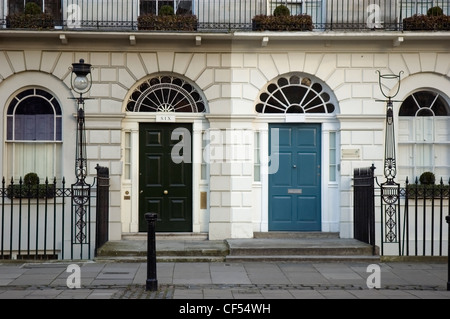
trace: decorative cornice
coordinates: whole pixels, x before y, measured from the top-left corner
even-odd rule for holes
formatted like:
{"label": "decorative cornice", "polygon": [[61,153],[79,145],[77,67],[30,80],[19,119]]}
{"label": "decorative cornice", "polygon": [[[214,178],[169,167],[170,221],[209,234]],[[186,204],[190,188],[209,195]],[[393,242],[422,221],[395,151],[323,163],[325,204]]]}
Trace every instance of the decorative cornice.
{"label": "decorative cornice", "polygon": [[100,39],[109,40],[113,39],[122,40],[126,40],[132,46],[136,45],[141,40],[166,40],[170,39],[183,40],[192,40],[193,46],[200,46],[204,41],[211,40],[216,40],[233,41],[237,40],[246,41],[258,41],[264,46],[273,41],[391,41],[395,47],[406,41],[424,40],[441,41],[450,40],[450,32],[443,31],[423,32],[418,32],[410,31],[406,32],[396,31],[369,31],[365,32],[361,31],[356,32],[348,31],[324,31],[306,32],[302,31],[276,32],[267,31],[261,32],[250,31],[246,32],[241,31],[231,32],[184,32],[180,33],[172,32],[138,32],[94,31],[70,31],[56,30],[52,31],[24,30],[5,30],[0,30],[0,38],[31,39],[38,41],[44,39],[54,39],[65,45],[69,44],[71,39]]}

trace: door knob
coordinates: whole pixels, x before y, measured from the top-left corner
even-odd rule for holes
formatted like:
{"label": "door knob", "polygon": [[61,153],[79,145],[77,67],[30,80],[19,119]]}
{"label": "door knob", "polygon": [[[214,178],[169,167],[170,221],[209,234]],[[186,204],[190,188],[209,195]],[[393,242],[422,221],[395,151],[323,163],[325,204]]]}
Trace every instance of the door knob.
{"label": "door knob", "polygon": [[168,194],[168,190],[164,190],[164,195],[167,195]]}
{"label": "door knob", "polygon": [[142,190],[140,190],[140,194],[141,194],[145,191]]}

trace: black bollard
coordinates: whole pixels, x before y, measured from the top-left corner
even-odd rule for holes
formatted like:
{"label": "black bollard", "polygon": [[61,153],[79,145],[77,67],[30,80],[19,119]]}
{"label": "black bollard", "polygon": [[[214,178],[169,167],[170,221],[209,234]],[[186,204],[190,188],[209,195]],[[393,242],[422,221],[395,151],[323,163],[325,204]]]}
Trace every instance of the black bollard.
{"label": "black bollard", "polygon": [[147,270],[146,291],[154,291],[158,290],[158,285],[156,267],[156,248],[155,229],[157,217],[157,214],[151,213],[146,213],[145,218],[148,224],[148,228],[147,251]]}
{"label": "black bollard", "polygon": [[447,242],[448,248],[448,276],[447,287],[447,291],[450,291],[450,215],[448,215],[447,217],[446,215],[446,220],[449,226],[448,227],[448,244]]}

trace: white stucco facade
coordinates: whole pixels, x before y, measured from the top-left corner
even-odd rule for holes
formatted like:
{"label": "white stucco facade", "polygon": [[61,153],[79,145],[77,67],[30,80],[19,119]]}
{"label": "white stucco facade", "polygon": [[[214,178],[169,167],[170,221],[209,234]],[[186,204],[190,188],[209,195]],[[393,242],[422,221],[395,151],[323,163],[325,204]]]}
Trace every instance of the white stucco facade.
{"label": "white stucco facade", "polygon": [[[42,87],[51,92],[61,105],[63,134],[62,143],[61,174],[69,180],[73,175],[76,106],[70,88],[70,65],[82,58],[92,65],[93,84],[86,105],[86,120],[89,179],[96,175],[96,164],[110,168],[110,240],[118,240],[125,234],[139,232],[139,124],[159,122],[158,113],[127,111],[127,103],[134,90],[144,81],[156,75],[177,76],[197,86],[206,103],[206,111],[202,113],[175,113],[175,123],[192,123],[192,138],[193,174],[192,197],[192,233],[208,233],[210,239],[251,238],[254,232],[269,232],[268,209],[269,178],[263,167],[269,159],[269,128],[271,123],[313,123],[321,125],[321,232],[338,232],[343,239],[353,237],[353,199],[352,177],[354,168],[376,165],[378,177],[383,175],[385,104],[375,101],[383,98],[379,89],[377,72],[397,74],[403,70],[400,92],[395,99],[403,100],[415,91],[432,88],[439,91],[450,102],[450,44],[448,32],[438,32],[425,36],[419,33],[403,34],[376,32],[364,37],[359,33],[291,33],[279,36],[275,33],[238,32],[229,34],[166,34],[98,33],[44,32],[45,36],[38,38],[23,33],[0,33],[0,103],[5,119],[8,104],[18,90],[28,87]],[[331,114],[306,113],[301,116],[286,114],[262,114],[255,111],[256,102],[268,83],[279,77],[297,74],[313,78],[331,91],[335,109]],[[225,155],[211,160],[204,168],[204,131],[217,135],[206,143],[218,150],[225,150]],[[0,135],[3,146],[0,150],[3,176],[10,179],[5,123],[3,119]],[[261,179],[255,180],[255,135],[259,140],[261,164]],[[336,162],[337,177],[330,180],[330,166]],[[337,139],[335,147],[330,145],[330,134]],[[450,141],[450,128],[442,137]],[[449,168],[443,173],[448,180]],[[396,87],[386,87],[393,92]]]}

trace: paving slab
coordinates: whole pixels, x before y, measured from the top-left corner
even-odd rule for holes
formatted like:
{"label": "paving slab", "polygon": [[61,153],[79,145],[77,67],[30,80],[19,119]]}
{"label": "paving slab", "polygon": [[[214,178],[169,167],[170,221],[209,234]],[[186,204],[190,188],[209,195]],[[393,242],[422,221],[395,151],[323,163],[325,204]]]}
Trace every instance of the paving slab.
{"label": "paving slab", "polygon": [[210,267],[211,277],[212,283],[217,284],[250,284],[251,282],[244,265],[240,264],[224,263],[218,263],[216,264],[211,264]]}
{"label": "paving slab", "polygon": [[212,280],[210,274],[210,267],[209,263],[177,263],[175,265],[173,277],[173,284],[211,284]]}
{"label": "paving slab", "polygon": [[145,291],[146,271],[147,263],[102,263],[89,261],[75,263],[80,266],[81,289],[70,289],[67,285],[67,280],[71,273],[67,271],[68,263],[53,264],[43,263],[30,264],[26,263],[0,263],[0,273],[4,279],[3,283],[0,287],[0,299],[228,299],[335,299],[450,299],[450,291],[446,291],[447,279],[447,263],[414,262],[408,263],[379,263],[381,288],[369,289],[366,282],[370,274],[367,270],[371,263],[342,263],[306,262],[302,263],[284,262],[269,263],[255,262],[232,263],[226,262],[191,263],[181,262],[157,262],[158,291]]}

